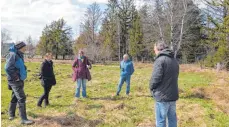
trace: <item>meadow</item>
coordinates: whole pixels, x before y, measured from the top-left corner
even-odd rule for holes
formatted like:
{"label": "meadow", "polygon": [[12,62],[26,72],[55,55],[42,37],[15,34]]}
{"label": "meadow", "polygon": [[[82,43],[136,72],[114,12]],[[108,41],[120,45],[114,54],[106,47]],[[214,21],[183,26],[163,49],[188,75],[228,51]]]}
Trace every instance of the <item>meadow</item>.
{"label": "meadow", "polygon": [[[150,95],[149,88],[149,82],[152,72],[152,64],[135,63],[135,72],[132,77],[131,82],[131,91],[130,96],[125,96],[125,84],[119,97],[112,96],[116,93],[117,84],[119,80],[119,64],[107,65],[93,65],[91,72],[93,81],[87,82],[87,89],[88,99],[80,99],[76,105],[74,96],[75,90],[75,84],[71,79],[71,64],[55,63],[54,67],[57,81],[57,84],[52,89],[50,95],[50,106],[41,108],[36,106],[39,97],[42,93],[43,89],[37,76],[39,72],[40,63],[36,62],[27,62],[26,65],[28,69],[28,77],[25,83],[25,90],[27,98],[27,111],[28,117],[36,122],[32,127],[96,127],[94,126],[103,127],[155,127],[154,100]],[[180,65],[179,86],[180,98],[177,102],[177,107],[178,123],[179,127],[229,127],[229,73],[223,71],[217,72],[211,69],[199,69],[199,67],[195,65]],[[4,62],[2,62],[1,69],[1,93],[1,114],[2,118],[1,127],[21,127],[17,108],[16,119],[12,121],[8,121],[8,107],[11,97],[11,92],[7,87],[6,76],[4,70]]]}

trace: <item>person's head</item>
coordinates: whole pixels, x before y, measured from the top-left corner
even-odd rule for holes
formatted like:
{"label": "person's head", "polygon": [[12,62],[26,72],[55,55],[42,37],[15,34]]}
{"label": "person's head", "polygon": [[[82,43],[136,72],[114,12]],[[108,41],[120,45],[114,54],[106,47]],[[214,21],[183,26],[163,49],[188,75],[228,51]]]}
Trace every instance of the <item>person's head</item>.
{"label": "person's head", "polygon": [[129,55],[127,54],[126,54],[123,56],[123,60],[126,61],[129,59]]}
{"label": "person's head", "polygon": [[159,41],[155,43],[154,47],[154,51],[156,55],[157,55],[163,50],[169,47],[162,41]]}
{"label": "person's head", "polygon": [[79,52],[78,53],[80,57],[84,56],[84,51],[83,50],[79,50]]}
{"label": "person's head", "polygon": [[47,60],[51,60],[52,58],[52,53],[46,53],[45,56],[46,61]]}
{"label": "person's head", "polygon": [[15,48],[19,51],[23,53],[25,53],[26,49],[26,44],[25,43],[21,41],[22,42],[18,42],[15,44]]}

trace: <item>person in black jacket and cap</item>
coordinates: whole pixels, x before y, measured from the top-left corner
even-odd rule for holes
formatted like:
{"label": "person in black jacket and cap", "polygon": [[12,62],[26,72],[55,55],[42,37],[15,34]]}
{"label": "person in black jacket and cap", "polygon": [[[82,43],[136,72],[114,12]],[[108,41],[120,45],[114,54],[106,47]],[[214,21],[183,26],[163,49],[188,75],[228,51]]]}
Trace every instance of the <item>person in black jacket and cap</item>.
{"label": "person in black jacket and cap", "polygon": [[44,93],[43,94],[40,98],[37,104],[38,107],[43,107],[41,106],[44,99],[45,106],[48,106],[49,104],[49,94],[52,87],[52,86],[56,84],[56,81],[53,69],[53,63],[51,59],[52,59],[52,54],[50,53],[46,53],[45,58],[45,59],[41,65],[40,72],[41,70],[40,75],[41,83],[44,89]]}

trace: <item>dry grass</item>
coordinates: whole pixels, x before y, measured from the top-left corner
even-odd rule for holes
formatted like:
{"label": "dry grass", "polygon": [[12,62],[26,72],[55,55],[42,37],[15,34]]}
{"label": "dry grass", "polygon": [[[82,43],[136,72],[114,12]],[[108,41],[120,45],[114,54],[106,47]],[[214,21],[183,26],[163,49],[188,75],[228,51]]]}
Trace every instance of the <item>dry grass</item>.
{"label": "dry grass", "polygon": [[[198,104],[188,102],[184,101],[179,101],[177,105],[177,109],[179,110],[177,114],[178,118],[178,123],[180,127],[183,127],[184,126],[183,123],[189,123],[191,127],[192,126],[206,127],[206,123],[203,121],[205,121],[204,119],[205,111],[204,113],[204,108],[202,107]],[[181,111],[183,112],[180,112]]]}
{"label": "dry grass", "polygon": [[[152,64],[135,63],[135,72],[131,80],[131,93],[129,97],[125,96],[125,84],[122,88],[121,96],[117,97],[111,96],[116,92],[117,84],[119,80],[119,68],[118,64],[108,65],[94,65],[91,71],[93,80],[87,83],[87,91],[89,98],[85,99],[80,99],[77,104],[75,104],[74,95],[75,90],[74,85],[76,84],[71,81],[71,64],[59,64],[60,62],[55,61],[55,70],[57,81],[57,85],[52,90],[50,96],[50,106],[46,108],[39,108],[35,107],[37,99],[42,93],[43,89],[41,88],[39,80],[34,76],[38,71],[40,63],[26,63],[30,72],[27,80],[25,84],[25,88],[27,95],[28,117],[35,120],[36,124],[30,127],[41,127],[45,126],[50,127],[96,127],[94,126],[104,127],[155,127],[154,101],[150,96],[148,86],[150,77],[152,73]],[[180,65],[181,69],[179,79],[179,89],[181,98],[177,103],[177,110],[179,127],[224,127],[229,126],[228,120],[229,122],[228,111],[229,107],[228,103],[229,101],[228,88],[229,74],[223,71],[218,73],[216,71],[209,69],[204,69],[200,70],[198,66],[194,65]],[[3,70],[2,72],[2,97],[2,126],[6,127],[9,126],[20,127],[19,118],[13,121],[9,121],[7,113],[8,111],[8,104],[11,92],[7,90],[5,74]]]}
{"label": "dry grass", "polygon": [[98,125],[98,124],[102,122],[103,121],[97,120],[87,120],[75,114],[70,115],[62,114],[58,114],[60,115],[55,114],[55,116],[49,116],[51,115],[45,116],[39,116],[39,118],[35,120],[35,125],[33,126],[48,127],[94,127]]}
{"label": "dry grass", "polygon": [[214,75],[216,79],[215,81],[210,84],[210,86],[206,87],[202,87],[193,89],[192,92],[193,93],[192,95],[198,98],[209,99],[213,100],[213,102],[217,105],[220,110],[229,115],[229,81],[229,73],[224,71],[219,72],[213,71],[211,71],[212,75]]}

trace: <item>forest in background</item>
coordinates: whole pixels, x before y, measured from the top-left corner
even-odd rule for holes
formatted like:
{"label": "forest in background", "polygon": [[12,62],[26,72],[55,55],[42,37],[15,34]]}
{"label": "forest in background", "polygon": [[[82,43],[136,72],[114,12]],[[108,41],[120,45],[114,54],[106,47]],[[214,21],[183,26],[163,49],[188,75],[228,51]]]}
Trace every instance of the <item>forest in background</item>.
{"label": "forest in background", "polygon": [[[75,40],[72,33],[72,29],[63,18],[56,21],[53,21],[45,26],[39,39],[36,46],[34,45],[32,37],[28,36],[25,40],[28,46],[27,54],[31,58],[36,55],[43,55],[47,52],[52,52],[56,59],[66,59],[77,53],[79,49],[84,49],[87,55],[91,60],[96,62],[115,61],[121,60],[123,55],[127,53],[136,61],[153,61],[154,56],[153,49],[155,42],[159,41],[163,41],[168,44],[170,48],[174,51],[176,57],[180,62],[185,64],[190,63],[199,63],[203,66],[215,67],[216,65],[220,65],[223,67],[229,68],[229,0],[203,0],[200,2],[206,6],[203,8],[199,8],[198,1],[190,0],[148,0],[144,1],[144,5],[140,7],[136,7],[134,0],[109,0],[105,11],[102,11],[98,3],[91,4],[84,13],[85,13],[81,20],[80,30],[80,34]],[[5,41],[11,40],[10,33],[7,29],[1,29],[2,57],[3,55]],[[62,56],[61,58],[57,56]]]}

